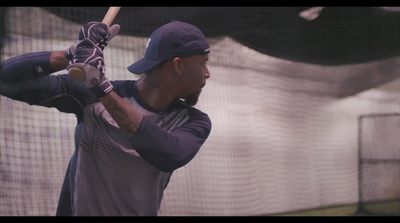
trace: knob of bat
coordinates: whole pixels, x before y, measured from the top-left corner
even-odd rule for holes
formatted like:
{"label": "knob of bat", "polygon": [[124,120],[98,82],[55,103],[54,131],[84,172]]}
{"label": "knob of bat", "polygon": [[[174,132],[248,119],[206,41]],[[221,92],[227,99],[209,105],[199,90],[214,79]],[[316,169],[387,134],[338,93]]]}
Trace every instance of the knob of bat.
{"label": "knob of bat", "polygon": [[76,81],[81,82],[85,81],[85,73],[83,69],[79,67],[71,67],[68,72],[69,72],[69,74],[70,78]]}

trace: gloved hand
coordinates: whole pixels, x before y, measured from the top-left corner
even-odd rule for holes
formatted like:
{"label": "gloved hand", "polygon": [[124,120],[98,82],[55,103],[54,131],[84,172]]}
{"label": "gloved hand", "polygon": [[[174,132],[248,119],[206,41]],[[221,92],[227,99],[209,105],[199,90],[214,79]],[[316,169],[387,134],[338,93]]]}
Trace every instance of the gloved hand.
{"label": "gloved hand", "polygon": [[103,51],[104,48],[108,43],[119,31],[119,25],[114,25],[110,28],[104,23],[91,22],[83,26],[77,40],[75,50],[73,45],[71,46],[69,51],[71,52],[75,51],[67,69],[68,70],[74,67],[79,67],[85,72],[85,83],[87,87],[99,97],[101,97],[111,92],[113,88],[109,81],[105,77],[105,67]]}
{"label": "gloved hand", "polygon": [[82,69],[85,73],[85,84],[97,97],[101,97],[106,95],[112,91],[113,87],[105,76],[105,72],[106,68],[104,60],[104,56],[102,51],[99,47],[95,46],[87,39],[80,42],[77,46],[75,53],[67,69],[68,70],[74,67],[78,67]]}
{"label": "gloved hand", "polygon": [[117,24],[115,24],[110,27],[103,23],[97,22],[90,22],[84,25],[83,25],[80,31],[76,40],[65,52],[65,57],[71,61],[75,52],[78,44],[82,41],[86,39],[87,39],[102,50],[104,50],[104,48],[109,42],[113,37],[117,35],[121,27]]}

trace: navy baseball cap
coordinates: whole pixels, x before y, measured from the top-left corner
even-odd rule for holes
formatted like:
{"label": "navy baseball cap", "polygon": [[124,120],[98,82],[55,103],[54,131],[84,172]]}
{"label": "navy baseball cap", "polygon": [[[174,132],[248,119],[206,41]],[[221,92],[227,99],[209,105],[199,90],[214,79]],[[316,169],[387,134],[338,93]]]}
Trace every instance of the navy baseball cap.
{"label": "navy baseball cap", "polygon": [[184,57],[207,54],[210,52],[210,48],[202,32],[196,27],[188,23],[177,21],[173,21],[156,29],[150,36],[147,45],[145,57],[129,66],[127,69],[134,74],[140,74],[150,70],[165,60],[172,59],[176,57]]}

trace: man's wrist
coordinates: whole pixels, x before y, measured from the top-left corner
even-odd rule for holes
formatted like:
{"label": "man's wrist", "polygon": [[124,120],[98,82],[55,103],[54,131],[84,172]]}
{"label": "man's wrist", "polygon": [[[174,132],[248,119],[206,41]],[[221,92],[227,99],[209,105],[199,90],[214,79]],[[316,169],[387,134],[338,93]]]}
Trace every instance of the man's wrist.
{"label": "man's wrist", "polygon": [[53,72],[56,72],[64,69],[68,66],[69,60],[66,59],[63,51],[52,51],[50,55],[50,59],[49,60],[50,66]]}
{"label": "man's wrist", "polygon": [[99,85],[90,88],[90,89],[98,98],[103,97],[110,93],[113,89],[113,87],[109,80],[106,78],[104,78]]}

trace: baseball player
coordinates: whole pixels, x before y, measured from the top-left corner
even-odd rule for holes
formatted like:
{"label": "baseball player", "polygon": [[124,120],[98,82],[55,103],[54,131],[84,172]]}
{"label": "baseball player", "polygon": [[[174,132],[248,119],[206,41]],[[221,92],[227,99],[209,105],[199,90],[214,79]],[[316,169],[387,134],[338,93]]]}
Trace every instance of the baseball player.
{"label": "baseball player", "polygon": [[[135,74],[145,73],[137,81],[129,80],[109,81],[106,77],[106,65],[103,55],[103,50],[120,29],[118,25],[108,26],[103,23],[91,22],[83,26],[75,43],[65,51],[41,52],[28,53],[6,60],[1,64],[0,83],[0,94],[7,97],[34,105],[53,107],[62,112],[75,113],[77,120],[75,139],[75,151],[70,161],[64,180],[56,214],[77,216],[86,215],[157,215],[163,194],[173,171],[187,164],[197,153],[211,132],[211,122],[208,115],[193,107],[196,103],[203,87],[210,76],[207,66],[208,55],[210,50],[204,35],[197,27],[180,21],[173,21],[156,29],[150,36],[144,58],[129,66],[128,70]],[[85,71],[86,77],[84,82],[73,81],[68,75],[50,75],[55,71],[79,67]]]}

